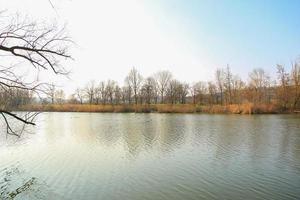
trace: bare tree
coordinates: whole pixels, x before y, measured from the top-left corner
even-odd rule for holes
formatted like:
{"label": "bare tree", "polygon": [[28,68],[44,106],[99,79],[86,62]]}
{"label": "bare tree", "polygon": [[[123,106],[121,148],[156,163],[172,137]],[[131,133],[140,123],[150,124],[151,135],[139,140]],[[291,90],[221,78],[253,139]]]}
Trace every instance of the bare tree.
{"label": "bare tree", "polygon": [[179,87],[179,93],[180,99],[180,103],[185,104],[186,102],[186,98],[189,92],[190,87],[188,83],[181,83]]}
{"label": "bare tree", "polygon": [[128,82],[131,87],[132,87],[134,95],[135,103],[136,105],[138,102],[138,93],[140,89],[141,85],[143,79],[140,73],[134,68],[132,68],[129,73],[126,79],[127,79]]}
{"label": "bare tree", "polygon": [[97,86],[96,88],[95,86],[95,91],[94,98],[95,104],[99,105],[98,104],[100,103],[101,99],[101,91],[99,86]]}
{"label": "bare tree", "polygon": [[116,105],[117,103],[117,105],[121,103],[122,95],[122,90],[119,85],[115,85],[114,93],[115,103]]}
{"label": "bare tree", "polygon": [[245,83],[242,80],[238,75],[234,75],[233,77],[232,84],[232,99],[233,103],[238,103],[238,104],[242,103],[242,98],[243,94],[242,96],[245,87]]}
{"label": "bare tree", "polygon": [[293,63],[292,64],[291,81],[292,81],[294,94],[293,106],[294,110],[299,105],[300,101],[300,64],[299,62],[295,62]]}
{"label": "bare tree", "polygon": [[147,104],[151,104],[151,100],[155,99],[154,100],[155,103],[156,91],[156,82],[154,78],[153,77],[149,77],[147,78],[146,78],[143,85],[141,89],[142,96]]}
{"label": "bare tree", "polygon": [[197,88],[196,83],[193,83],[191,87],[190,86],[190,91],[192,98],[193,104],[196,104],[196,97],[198,92]]}
{"label": "bare tree", "polygon": [[111,80],[108,80],[106,86],[106,92],[107,96],[109,99],[110,104],[113,104],[114,94],[116,85],[117,85],[115,81]]}
{"label": "bare tree", "polygon": [[254,91],[253,92],[252,97],[252,101],[255,103],[262,103],[263,99],[265,102],[267,99],[267,94],[270,84],[270,78],[263,69],[259,68],[258,69],[254,69],[249,75],[250,80],[249,85],[249,89]]}
{"label": "bare tree", "polygon": [[223,104],[223,98],[225,79],[224,74],[224,70],[222,69],[217,69],[215,74],[216,82],[218,90],[218,91],[220,94],[220,103]]}
{"label": "bare tree", "polygon": [[[49,84],[38,81],[30,82],[25,82],[25,78],[34,74],[32,68],[29,75],[19,75],[19,69],[16,64],[7,64],[10,63],[17,63],[25,60],[24,65],[28,64],[38,70],[50,70],[56,74],[68,74],[64,67],[60,64],[60,60],[71,58],[67,52],[69,44],[72,41],[65,35],[65,28],[59,28],[54,25],[48,26],[43,23],[41,23],[30,21],[26,18],[21,19],[20,17],[16,16],[11,17],[5,16],[4,12],[0,12],[0,51],[3,58],[0,60],[4,62],[4,64],[0,66],[0,87],[5,90],[12,88],[16,88],[30,91],[38,95],[47,91]],[[7,133],[18,135],[12,128],[7,117],[13,118],[26,124],[34,125],[33,119],[36,114],[30,115],[19,116],[11,111],[11,109],[1,105],[0,113],[7,126]],[[8,65],[10,66],[2,66],[4,65]]]}
{"label": "bare tree", "polygon": [[11,55],[17,57],[15,58],[23,59],[27,61],[36,68],[43,69],[51,69],[54,73],[59,74],[67,74],[67,71],[60,65],[60,61],[59,57],[66,58],[71,58],[67,53],[67,47],[66,42],[71,42],[69,38],[65,34],[65,28],[59,29],[54,25],[50,26],[46,26],[41,23],[31,22],[26,18],[22,20],[18,17],[14,17],[10,22],[0,28],[0,50],[7,55]]}
{"label": "bare tree", "polygon": [[279,101],[284,110],[285,109],[286,109],[288,105],[290,95],[288,89],[288,88],[290,81],[290,77],[288,73],[285,70],[284,66],[280,65],[277,65],[277,71],[279,83],[279,87],[277,90],[277,95],[279,99]]}
{"label": "bare tree", "polygon": [[85,90],[85,94],[88,100],[89,104],[93,104],[94,103],[95,93],[96,88],[95,85],[95,81],[91,81],[86,85]]}
{"label": "bare tree", "polygon": [[77,100],[76,93],[74,93],[70,95],[69,96],[65,102],[69,103],[70,104],[76,104],[80,103],[81,104],[80,100],[78,98]]}
{"label": "bare tree", "polygon": [[175,104],[180,98],[179,93],[180,82],[178,80],[174,79],[172,79],[171,81],[170,79],[166,92],[166,98],[171,104]]}
{"label": "bare tree", "polygon": [[191,88],[191,94],[193,99],[193,103],[195,104],[197,103],[201,103],[199,104],[203,103],[203,101],[204,97],[207,92],[207,90],[206,83],[201,81],[197,81],[199,82],[194,83]]}
{"label": "bare tree", "polygon": [[106,85],[104,81],[101,81],[98,87],[98,89],[101,94],[101,101],[103,105],[104,103],[104,106],[107,102],[107,94]]}
{"label": "bare tree", "polygon": [[65,95],[64,91],[60,89],[61,90],[56,90],[55,93],[55,102],[59,104],[60,104],[64,103],[65,99]]}
{"label": "bare tree", "polygon": [[0,87],[0,104],[2,107],[13,108],[17,108],[20,106],[28,104],[32,102],[33,101],[33,97],[31,92],[27,90],[15,88],[10,88],[7,90],[5,90]]}
{"label": "bare tree", "polygon": [[164,103],[164,97],[166,90],[167,87],[169,83],[172,78],[172,76],[171,72],[164,70],[165,71],[160,71],[155,74],[155,79],[156,79],[159,92],[160,93],[161,103]]}
{"label": "bare tree", "polygon": [[173,104],[177,103],[181,103],[182,104],[186,103],[186,98],[189,92],[190,86],[189,88],[189,84],[185,83],[181,83],[181,82],[175,79],[174,79],[170,81],[169,82],[166,92],[166,100]]}
{"label": "bare tree", "polygon": [[49,91],[48,89],[47,95],[50,100],[51,104],[54,104],[55,100],[55,97],[56,87],[53,83],[49,85]]}
{"label": "bare tree", "polygon": [[127,96],[131,96],[130,92],[127,91],[129,91],[128,86],[123,86],[121,89],[122,93],[121,91],[122,98],[121,96],[122,102],[123,104],[127,104],[126,103],[130,104],[131,103],[129,99],[131,98]]}
{"label": "bare tree", "polygon": [[225,92],[226,102],[227,103],[231,104],[232,102],[232,93],[233,75],[229,66],[228,64],[226,68],[224,71],[225,80],[224,85]]}
{"label": "bare tree", "polygon": [[217,92],[217,86],[212,82],[208,82],[208,86],[209,100],[208,99],[209,103],[209,104],[213,104],[217,102],[217,94],[216,96]]}
{"label": "bare tree", "polygon": [[84,90],[79,88],[77,88],[75,92],[75,95],[78,100],[79,100],[80,104],[83,104],[84,94]]}

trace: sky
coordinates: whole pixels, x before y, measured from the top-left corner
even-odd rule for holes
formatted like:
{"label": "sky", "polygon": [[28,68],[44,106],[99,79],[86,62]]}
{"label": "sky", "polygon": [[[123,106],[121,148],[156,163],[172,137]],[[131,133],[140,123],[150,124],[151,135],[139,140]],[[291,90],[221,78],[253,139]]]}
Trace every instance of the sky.
{"label": "sky", "polygon": [[189,82],[213,80],[216,69],[229,65],[234,74],[239,74],[242,78],[247,79],[248,73],[254,68],[263,68],[271,75],[275,76],[276,70],[276,64],[283,64],[290,70],[290,63],[300,56],[300,0],[253,0],[249,1],[239,0],[104,0],[52,0],[54,10],[48,0],[0,0],[0,8],[12,13],[18,12],[31,18],[49,22],[55,21],[59,24],[67,24],[68,33],[75,43],[71,50],[74,61],[66,63],[71,71],[69,78],[59,77],[54,81],[69,93],[77,87],[82,87],[91,80],[98,82],[102,80],[113,79],[122,84],[126,75],[132,67],[137,68],[144,77],[149,76],[160,70],[170,70],[178,80]]}

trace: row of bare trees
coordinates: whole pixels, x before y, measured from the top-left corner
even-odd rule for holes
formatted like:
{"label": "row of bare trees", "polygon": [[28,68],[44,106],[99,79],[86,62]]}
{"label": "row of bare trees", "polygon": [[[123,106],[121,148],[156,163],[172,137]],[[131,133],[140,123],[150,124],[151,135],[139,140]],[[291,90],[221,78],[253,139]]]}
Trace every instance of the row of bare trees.
{"label": "row of bare trees", "polygon": [[72,96],[73,101],[81,103],[100,104],[138,104],[175,103],[185,103],[186,97],[189,92],[189,88],[188,84],[182,83],[177,80],[172,79],[172,74],[168,71],[161,71],[150,77],[144,78],[142,76],[137,70],[138,69],[133,68],[126,77],[124,82],[124,86],[119,86],[117,82],[112,80],[102,81],[98,84],[94,81],[89,82],[84,88],[78,88]]}
{"label": "row of bare trees", "polygon": [[14,88],[10,88],[6,90],[5,90],[2,88],[0,88],[0,105],[3,107],[11,108],[32,103],[33,97],[32,93],[30,91],[21,89]]}
{"label": "row of bare trees", "polygon": [[256,104],[276,104],[285,109],[290,108],[300,108],[300,62],[294,62],[290,73],[281,65],[277,65],[277,78],[273,80],[270,77],[263,69],[259,68],[252,70],[249,74],[248,80],[244,81],[237,75],[233,74],[229,66],[225,68],[217,69],[215,73],[215,80],[207,82],[200,81],[195,83],[189,84],[175,79],[170,71],[160,71],[149,77],[143,78],[136,68],[132,68],[124,81],[124,85],[120,86],[117,82],[112,80],[98,82],[94,81],[89,82],[85,87],[77,89],[70,99],[71,103],[108,104],[181,104],[189,103],[205,105],[206,104],[218,104],[222,105],[233,104],[239,104],[248,102]]}
{"label": "row of bare trees", "polygon": [[[143,78],[136,68],[130,70],[124,81],[124,85],[120,86],[116,81],[110,80],[97,82],[91,80],[85,87],[76,89],[76,90],[67,101],[66,96],[63,90],[57,88],[51,83],[48,88],[47,97],[41,102],[45,103],[60,104],[68,102],[82,104],[100,104],[104,105],[109,104],[183,104],[188,103],[192,104],[209,105],[217,104],[222,105],[247,103],[262,104],[276,104],[284,109],[293,108],[299,108],[300,100],[300,67],[299,62],[295,62],[292,66],[291,72],[287,73],[285,68],[281,65],[277,65],[277,78],[273,80],[270,77],[262,68],[255,69],[250,72],[247,82],[242,80],[239,76],[232,73],[229,66],[215,71],[215,81],[205,82],[201,81],[190,84],[174,79],[172,73],[168,71],[160,71],[149,77]],[[1,104],[5,103],[12,107],[36,102],[33,93],[27,90],[11,88],[9,91],[5,90],[0,90]]]}

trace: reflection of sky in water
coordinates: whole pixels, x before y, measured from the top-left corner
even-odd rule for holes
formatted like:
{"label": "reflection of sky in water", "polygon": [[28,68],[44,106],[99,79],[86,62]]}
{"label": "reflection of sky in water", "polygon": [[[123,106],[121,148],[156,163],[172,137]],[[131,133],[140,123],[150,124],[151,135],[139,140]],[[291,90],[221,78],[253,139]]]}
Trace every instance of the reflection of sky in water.
{"label": "reflection of sky in water", "polygon": [[[264,115],[258,116],[216,115],[170,114],[114,114],[106,113],[102,114],[80,113],[45,113],[40,116],[38,126],[32,131],[36,134],[26,135],[25,139],[15,142],[9,140],[2,141],[0,148],[0,170],[17,165],[23,169],[28,181],[34,176],[39,183],[45,183],[48,189],[67,198],[86,199],[142,199],[200,199],[218,199],[222,197],[231,198],[248,198],[252,197],[278,199],[292,199],[299,195],[300,169],[300,117],[293,115]],[[47,190],[40,192],[45,195]]]}

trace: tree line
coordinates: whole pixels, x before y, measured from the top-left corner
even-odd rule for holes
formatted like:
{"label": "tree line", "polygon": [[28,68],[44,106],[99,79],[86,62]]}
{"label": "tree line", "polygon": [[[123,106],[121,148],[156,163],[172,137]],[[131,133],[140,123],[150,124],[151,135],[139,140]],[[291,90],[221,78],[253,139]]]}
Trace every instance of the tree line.
{"label": "tree line", "polygon": [[[63,104],[61,103],[84,104],[118,105],[129,104],[180,104],[215,105],[244,104],[242,103],[265,104],[273,104],[278,106],[283,109],[296,109],[300,108],[300,62],[294,62],[289,73],[283,65],[276,65],[277,73],[276,79],[271,79],[267,72],[261,68],[254,69],[249,73],[247,81],[241,79],[239,75],[233,74],[230,67],[220,68],[215,71],[215,79],[207,82],[201,81],[193,83],[182,82],[174,78],[171,72],[166,70],[160,71],[148,77],[143,77],[136,68],[132,68],[126,77],[122,87],[115,80],[99,81],[101,82],[91,81],[82,88],[78,88],[67,100],[63,91],[56,89],[53,84],[48,93],[48,98],[44,99],[42,103]],[[29,99],[30,93],[26,93],[28,98],[21,97],[23,99]],[[28,103],[28,101],[23,102]]]}

